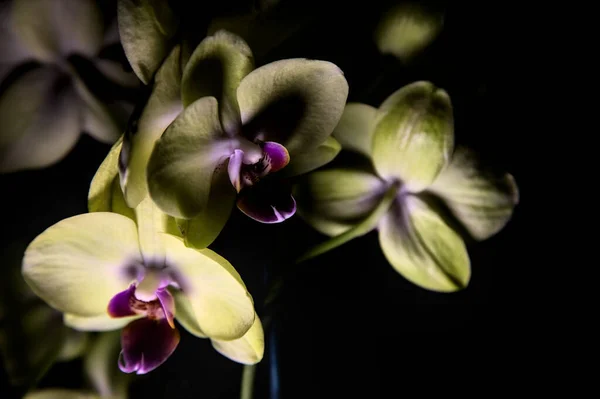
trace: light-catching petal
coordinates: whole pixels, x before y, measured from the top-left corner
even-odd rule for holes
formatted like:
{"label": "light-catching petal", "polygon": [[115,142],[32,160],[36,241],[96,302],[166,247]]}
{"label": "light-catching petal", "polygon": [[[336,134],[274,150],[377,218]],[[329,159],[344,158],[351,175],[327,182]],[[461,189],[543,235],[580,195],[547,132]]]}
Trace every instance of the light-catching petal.
{"label": "light-catching petal", "polygon": [[210,338],[228,340],[240,338],[250,329],[254,321],[254,308],[252,299],[237,273],[228,261],[209,249],[197,250],[186,247],[182,239],[164,234],[167,253],[167,262],[175,268],[178,282],[190,303],[201,331]]}
{"label": "light-catching petal", "polygon": [[264,353],[264,333],[261,321],[257,315],[255,315],[254,323],[248,332],[242,337],[235,340],[228,341],[218,340],[211,340],[212,345],[219,353],[236,362],[249,365],[258,363],[262,360]]}
{"label": "light-catching petal", "polygon": [[244,126],[244,133],[252,139],[257,138],[263,141],[275,141],[285,146],[293,160],[295,152],[303,152],[318,147],[332,133],[342,114],[348,93],[348,84],[342,71],[335,65],[329,62],[303,59],[288,59],[270,63],[255,70],[246,76],[239,85],[237,95],[243,124],[249,126]]}
{"label": "light-catching petal", "polygon": [[423,201],[414,195],[406,195],[401,199],[397,200],[386,215],[381,220],[379,226],[379,240],[384,254],[389,262],[401,275],[414,284],[429,290],[443,292],[453,292],[464,288],[468,285],[470,278],[470,261],[464,243],[458,234],[445,224],[441,217]]}
{"label": "light-catching petal", "polygon": [[40,297],[50,305],[60,311],[81,316],[98,316],[107,312],[107,306],[111,298],[117,293],[124,290],[132,280],[128,266],[142,263],[138,244],[136,227],[134,221],[116,213],[96,212],[71,217],[63,220],[50,227],[34,239],[26,249],[23,261],[23,275],[30,288]]}
{"label": "light-catching petal", "polygon": [[48,166],[62,159],[76,143],[80,133],[79,102],[75,91],[68,77],[52,67],[41,67],[29,71],[12,83],[0,97],[0,172],[4,173]]}
{"label": "light-catching petal", "polygon": [[226,31],[221,30],[205,38],[196,48],[187,64],[183,74],[182,85],[182,98],[185,107],[202,97],[211,96],[216,98],[219,104],[219,112],[224,131],[233,134],[240,126],[240,113],[236,95],[237,88],[244,77],[254,69],[254,62],[251,50],[242,38]]}
{"label": "light-catching petal", "polygon": [[151,197],[162,210],[168,214],[180,218],[192,218],[196,216],[206,208],[211,188],[211,182],[216,168],[224,163],[234,149],[234,143],[224,137],[218,117],[218,106],[214,97],[205,97],[198,100],[186,108],[167,129],[161,138],[157,141],[148,166],[148,184]]}
{"label": "light-catching petal", "polygon": [[196,319],[195,313],[190,301],[185,294],[180,291],[174,289],[170,291],[175,301],[176,315],[176,319],[188,332],[197,337],[202,338],[207,338],[206,334],[203,333]]}
{"label": "light-catching petal", "polygon": [[338,169],[329,169],[312,173],[302,177],[294,188],[294,195],[298,204],[298,212],[310,225],[323,234],[334,236],[342,233],[353,225],[359,222],[373,211],[381,199],[386,190],[386,184],[375,175],[362,170]]}
{"label": "light-catching petal", "polygon": [[362,154],[370,159],[372,152],[372,148],[373,136],[377,113],[377,109],[369,105],[360,103],[347,103],[341,118],[333,133],[333,135],[339,142],[344,150],[354,151]]}
{"label": "light-catching petal", "polygon": [[96,316],[80,316],[68,313],[65,313],[63,318],[64,324],[78,331],[111,331],[121,329],[131,322],[142,317],[141,315],[137,315],[128,317],[115,318],[111,317],[106,313],[100,314]]}
{"label": "light-catching petal", "polygon": [[429,186],[449,161],[453,150],[454,140],[452,104],[448,95],[444,90],[437,88],[429,82],[415,82],[400,89],[385,100],[379,108],[375,130],[373,134],[373,148],[372,157],[375,168],[382,178],[393,180],[397,179],[401,180],[409,192],[419,192]]}
{"label": "light-catching petal", "polygon": [[[180,59],[180,46],[176,46],[169,55],[157,72],[146,104],[138,104],[144,107],[139,112],[134,114],[124,137],[124,142],[119,161],[121,184],[128,206],[134,208],[148,195],[147,170],[149,160],[156,141],[179,114],[183,109],[180,96],[181,68]],[[139,119],[135,118],[139,115]]]}
{"label": "light-catching petal", "polygon": [[103,38],[103,24],[102,15],[95,0],[13,0],[13,26],[19,37],[27,46],[39,61],[50,62],[75,54],[91,57],[96,55],[100,49]]}
{"label": "light-catching petal", "polygon": [[443,199],[446,205],[452,213],[468,231],[472,237],[478,240],[484,240],[500,231],[511,218],[514,208],[519,203],[519,192],[514,178],[509,173],[500,173],[485,166],[473,151],[459,146],[455,152],[451,162],[441,173],[428,190]]}
{"label": "light-catching petal", "polygon": [[149,84],[165,58],[169,53],[172,44],[171,40],[177,29],[177,19],[166,2],[151,0],[119,0],[117,10],[120,38],[127,58],[135,73],[144,84]]}

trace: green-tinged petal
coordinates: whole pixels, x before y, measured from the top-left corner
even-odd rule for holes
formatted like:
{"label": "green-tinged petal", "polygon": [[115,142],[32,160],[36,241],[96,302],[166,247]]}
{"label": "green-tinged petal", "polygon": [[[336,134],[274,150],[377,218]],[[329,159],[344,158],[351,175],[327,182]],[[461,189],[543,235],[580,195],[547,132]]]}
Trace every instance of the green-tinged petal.
{"label": "green-tinged petal", "polygon": [[62,159],[76,143],[80,133],[80,107],[76,93],[67,76],[52,67],[42,67],[28,71],[10,85],[0,97],[0,157],[0,172],[4,173],[48,166]]}
{"label": "green-tinged petal", "polygon": [[207,338],[206,334],[201,329],[197,322],[193,307],[189,299],[181,291],[173,290],[171,292],[175,300],[176,315],[176,319],[188,332],[197,337],[202,338]]}
{"label": "green-tinged petal", "polygon": [[124,136],[124,143],[120,158],[120,172],[121,184],[128,206],[134,208],[148,195],[147,176],[147,170],[148,162],[156,141],[179,114],[183,109],[180,94],[181,73],[180,56],[180,47],[176,46],[161,66],[156,75],[148,100],[139,114],[139,120],[134,116]]}
{"label": "green-tinged petal", "polygon": [[90,57],[95,56],[100,49],[103,38],[103,22],[101,12],[95,0],[13,0],[13,27],[21,39],[28,47],[38,60],[51,62],[73,54],[78,54]]}
{"label": "green-tinged petal", "polygon": [[106,313],[108,304],[113,296],[126,289],[132,280],[132,276],[128,274],[128,266],[142,262],[138,243],[136,225],[132,220],[116,213],[96,212],[70,217],[59,222],[47,229],[33,240],[26,250],[23,261],[23,274],[27,283],[34,292],[50,305],[60,311],[85,316],[95,316]]}
{"label": "green-tinged petal", "polygon": [[[380,220],[388,211],[398,192],[399,185],[397,182],[390,185],[375,208],[365,217],[340,234],[336,235],[329,239],[308,249],[296,260],[296,264],[317,256],[336,248],[356,238],[364,235],[376,228]],[[328,225],[320,223],[320,227]]]}
{"label": "green-tinged petal", "polygon": [[144,84],[149,84],[152,78],[171,49],[172,45],[171,37],[176,33],[178,22],[175,16],[166,1],[154,0],[118,0],[118,19],[120,38],[127,58],[135,73]]}
{"label": "green-tinged petal", "polygon": [[453,292],[464,288],[468,285],[470,278],[470,261],[464,243],[458,234],[447,225],[437,213],[418,197],[407,194],[403,199],[397,201],[390,210],[382,219],[379,225],[379,239],[384,254],[390,263],[401,275],[414,284],[429,290],[441,292]]}
{"label": "green-tinged petal", "polygon": [[431,184],[450,159],[454,144],[453,113],[450,98],[444,90],[437,88],[429,82],[420,81],[408,85],[395,92],[383,102],[379,109],[373,140],[372,160],[377,171],[384,179],[400,179],[405,185],[407,191],[414,192],[421,191]]}
{"label": "green-tinged petal", "polygon": [[213,242],[221,232],[228,220],[232,210],[235,206],[236,192],[229,179],[227,167],[227,163],[223,163],[217,167],[213,175],[211,185],[210,192],[207,205],[203,211],[192,219],[177,219],[177,224],[181,233],[185,239],[186,246],[188,246],[199,249],[205,248]]}
{"label": "green-tinged petal", "polygon": [[72,390],[57,388],[44,388],[46,389],[37,390],[27,393],[23,399],[101,399],[100,396],[92,392],[86,391]]}
{"label": "green-tinged petal", "polygon": [[217,340],[211,340],[212,345],[219,353],[236,362],[249,365],[258,363],[262,360],[264,353],[264,333],[261,321],[257,315],[255,315],[254,323],[248,332],[242,337],[238,339],[229,341]]}
{"label": "green-tinged petal", "polygon": [[129,88],[138,88],[140,85],[140,81],[134,73],[125,70],[122,64],[113,60],[97,58],[94,64],[99,71],[111,81],[121,86]]}
{"label": "green-tinged petal", "polygon": [[93,341],[84,359],[84,369],[88,378],[95,389],[103,398],[127,398],[127,388],[131,375],[119,371],[117,367],[119,354],[121,349],[121,335],[119,331],[114,331],[98,334]]}
{"label": "green-tinged petal", "polygon": [[444,21],[443,14],[428,10],[416,3],[404,3],[395,6],[385,12],[374,32],[374,39],[379,51],[385,54],[391,54],[403,61],[408,61],[429,45],[442,30]]}
{"label": "green-tinged petal", "polygon": [[340,143],[343,149],[357,152],[362,154],[371,159],[373,136],[377,112],[377,109],[369,105],[360,103],[348,103],[340,120],[333,133],[333,135]]}
{"label": "green-tinged petal", "polygon": [[205,97],[198,100],[186,108],[167,129],[161,138],[157,141],[148,166],[148,184],[151,197],[162,210],[168,214],[180,218],[191,218],[196,216],[207,207],[213,174],[217,166],[225,162],[227,158],[234,150],[235,144],[224,137],[219,120],[217,100],[213,97]]}
{"label": "green-tinged petal", "polygon": [[296,176],[307,173],[327,164],[337,156],[341,150],[341,144],[331,136],[326,139],[327,140],[316,148],[303,152],[296,153],[287,166],[282,169],[279,173],[281,176],[290,177]]}
{"label": "green-tinged petal", "polygon": [[138,315],[127,317],[113,318],[106,314],[100,314],[96,316],[80,316],[68,313],[65,313],[63,318],[64,324],[78,331],[108,331],[117,330],[122,328],[132,321],[143,317]]}
{"label": "green-tinged petal", "polygon": [[232,340],[242,337],[251,327],[254,321],[254,308],[252,299],[238,274],[228,261],[209,249],[197,250],[186,247],[182,239],[165,234],[165,240],[167,252],[167,262],[178,271],[178,279],[183,292],[189,300],[199,326],[202,332],[212,339]]}
{"label": "green-tinged petal", "polygon": [[65,340],[57,357],[57,361],[69,361],[74,359],[82,355],[86,350],[88,346],[90,340],[90,336],[88,333],[71,329],[68,329],[66,335]]}
{"label": "green-tinged petal", "polygon": [[211,96],[216,98],[219,104],[220,117],[225,132],[234,133],[240,125],[240,112],[236,97],[236,91],[242,79],[254,69],[254,62],[251,50],[245,42],[238,36],[223,30],[217,32],[213,35],[205,38],[195,49],[183,73],[182,86],[182,98],[185,107],[202,97]]}
{"label": "green-tinged petal", "polygon": [[293,196],[296,200],[299,214],[318,231],[329,236],[334,236],[346,231],[337,226],[348,226],[346,229],[358,223],[372,212],[380,202],[387,188],[385,183],[376,176],[365,171],[342,169],[328,169],[305,175],[294,188]]}
{"label": "green-tinged petal", "polygon": [[244,125],[250,124],[245,127],[245,133],[265,141],[274,141],[284,145],[293,160],[294,154],[316,148],[331,135],[343,112],[348,93],[348,84],[342,71],[334,64],[329,62],[303,59],[288,59],[274,62],[256,69],[243,79],[237,91],[237,96]]}
{"label": "green-tinged petal", "polygon": [[519,203],[519,192],[514,178],[509,173],[501,173],[485,166],[473,151],[459,146],[453,155],[451,163],[443,170],[428,190],[444,200],[445,204],[451,212],[466,229],[472,237],[478,240],[484,240],[500,231],[511,218],[514,208]]}

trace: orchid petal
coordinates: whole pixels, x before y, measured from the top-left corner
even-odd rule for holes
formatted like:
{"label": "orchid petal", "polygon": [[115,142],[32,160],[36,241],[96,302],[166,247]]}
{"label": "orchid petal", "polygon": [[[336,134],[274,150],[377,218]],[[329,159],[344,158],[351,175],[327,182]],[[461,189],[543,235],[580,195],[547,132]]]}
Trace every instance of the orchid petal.
{"label": "orchid petal", "polygon": [[186,108],[175,120],[157,142],[148,165],[148,182],[150,194],[155,203],[166,213],[178,218],[192,218],[196,216],[206,208],[209,198],[212,178],[215,171],[234,151],[234,144],[223,137],[218,117],[217,102],[213,97],[205,97],[198,100]]}
{"label": "orchid petal", "polygon": [[174,323],[174,317],[176,309],[175,302],[173,297],[168,290],[164,289],[159,289],[156,293],[158,300],[159,300],[167,321],[172,328],[175,328]]}
{"label": "orchid petal", "polygon": [[414,195],[407,195],[395,203],[390,210],[381,220],[379,226],[379,240],[384,254],[390,263],[401,275],[414,284],[429,290],[441,292],[453,292],[464,288],[468,285],[470,278],[470,261],[464,243],[458,234],[445,224],[441,217],[423,201]]}
{"label": "orchid petal", "polygon": [[233,134],[240,124],[240,112],[236,97],[236,92],[241,80],[254,69],[254,62],[251,50],[242,38],[223,30],[215,33],[211,36],[206,37],[196,48],[190,58],[183,73],[182,86],[182,98],[185,107],[202,97],[211,96],[216,98],[219,104],[220,118],[224,131]]}
{"label": "orchid petal", "polygon": [[128,383],[130,379],[130,375],[124,374],[117,370],[115,366],[117,364],[121,346],[120,331],[112,331],[98,334],[95,338],[83,359],[83,365],[85,372],[96,391],[104,398],[127,398],[127,393]]}
{"label": "orchid petal", "polygon": [[94,394],[93,392],[74,390],[63,389],[59,388],[45,388],[38,390],[32,391],[26,394],[23,399],[102,399],[99,395]]}
{"label": "orchid petal", "polygon": [[0,169],[3,173],[48,166],[62,159],[76,143],[80,133],[79,108],[76,94],[66,75],[51,67],[42,67],[28,71],[10,85],[0,97],[0,163]]}
{"label": "orchid petal", "polygon": [[136,315],[136,312],[132,309],[131,302],[133,296],[135,292],[136,287],[133,283],[125,290],[116,294],[109,302],[107,310],[109,315],[114,318],[118,318]]}
{"label": "orchid petal", "polygon": [[124,137],[124,142],[119,161],[121,184],[128,206],[134,208],[148,195],[147,176],[147,166],[156,141],[179,114],[183,109],[180,97],[181,66],[180,61],[180,47],[176,46],[172,51],[156,73],[149,98],[140,113],[138,118],[134,115]]}
{"label": "orchid petal", "polygon": [[442,30],[444,20],[443,15],[429,11],[417,3],[402,3],[386,11],[376,27],[374,35],[375,42],[380,52],[384,54],[391,54],[403,61],[408,61],[429,45]]}
{"label": "orchid petal", "polygon": [[236,149],[229,159],[228,168],[228,173],[231,184],[235,188],[238,193],[241,191],[242,185],[240,175],[244,153],[242,150]]}
{"label": "orchid petal", "polygon": [[252,326],[244,336],[235,340],[228,341],[218,340],[211,340],[212,345],[219,353],[236,362],[248,365],[255,364],[262,360],[264,353],[264,333],[261,321],[257,315],[256,315]]}
{"label": "orchid petal", "polygon": [[166,2],[151,0],[118,0],[118,23],[121,40],[126,56],[135,73],[144,84],[150,84],[155,73],[159,68],[171,49],[171,40],[177,29],[177,21],[174,14]]}
{"label": "orchid petal", "polygon": [[185,240],[186,246],[192,247],[198,249],[204,248],[211,244],[218,236],[226,224],[235,205],[236,192],[228,178],[228,169],[222,164],[217,167],[213,175],[207,206],[198,215],[191,219],[177,219],[177,224]]}
{"label": "orchid petal", "polygon": [[118,161],[122,146],[123,140],[122,135],[113,146],[97,170],[92,180],[88,194],[88,208],[89,212],[112,212],[119,213],[135,221],[135,213],[125,202],[119,181]]}
{"label": "orchid petal", "polygon": [[411,192],[418,192],[428,187],[449,161],[453,150],[454,138],[452,106],[448,94],[430,83],[421,81],[410,84],[400,89],[387,98],[379,108],[378,117],[374,133],[372,159],[378,174],[385,179],[399,179],[404,183],[405,189]]}
{"label": "orchid petal", "polygon": [[189,299],[181,291],[175,290],[171,290],[175,301],[176,313],[176,320],[191,334],[200,338],[207,338],[206,334],[201,329],[197,322],[193,307]]}
{"label": "orchid petal", "polygon": [[0,2],[0,54],[2,54],[2,58],[0,61],[0,83],[15,68],[20,64],[32,59],[33,57],[29,50],[19,38],[14,30],[10,20],[11,18],[11,3],[7,2]]}
{"label": "orchid petal", "polygon": [[68,329],[66,334],[65,339],[57,358],[58,361],[65,362],[73,360],[83,355],[87,349],[89,344],[90,339],[90,334],[72,329]]}
{"label": "orchid petal", "polygon": [[107,59],[97,58],[95,61],[95,65],[98,70],[111,81],[121,86],[129,88],[136,88],[140,86],[140,82],[136,75],[124,69],[121,63]]}
{"label": "orchid petal", "polygon": [[245,189],[241,192],[237,201],[238,209],[251,218],[259,222],[269,224],[282,222],[288,219],[294,215],[296,211],[296,202],[289,188],[278,182],[271,182],[263,181],[256,185]]}
{"label": "orchid petal", "polygon": [[237,90],[237,95],[244,127],[244,134],[253,140],[274,141],[285,146],[293,160],[295,152],[303,152],[318,147],[332,133],[342,114],[348,93],[348,84],[341,70],[331,62],[302,59],[288,59],[270,63],[253,71],[242,80]]}
{"label": "orchid petal", "polygon": [[287,166],[290,160],[289,154],[286,148],[282,145],[278,143],[272,142],[266,142],[261,144],[262,149],[267,156],[269,157],[270,161],[270,169],[269,173],[274,173],[282,169]]}
{"label": "orchid petal", "polygon": [[478,240],[484,240],[499,232],[511,218],[514,208],[519,203],[519,192],[514,178],[509,173],[500,173],[485,166],[473,151],[458,146],[451,161],[427,190],[442,198],[451,212],[469,232],[472,237]]}
{"label": "orchid petal", "polygon": [[295,153],[293,158],[291,158],[289,164],[280,172],[280,176],[285,177],[293,177],[310,172],[323,166],[329,163],[338,155],[341,150],[340,144],[337,140],[330,136],[320,145],[316,148],[303,152],[299,152]]}
{"label": "orchid petal", "polygon": [[372,148],[373,136],[377,113],[377,109],[369,105],[360,103],[348,103],[340,120],[333,133],[333,135],[340,143],[343,149],[360,153],[370,159],[372,152]]}
{"label": "orchid petal", "polygon": [[135,223],[130,219],[116,213],[96,212],[71,217],[63,220],[50,227],[32,241],[25,252],[23,263],[23,273],[25,280],[33,291],[46,302],[57,310],[82,316],[94,316],[105,314],[109,302],[115,294],[124,290],[133,279],[129,267],[142,262],[139,248]]}
{"label": "orchid petal", "polygon": [[24,42],[39,61],[52,62],[73,54],[78,54],[91,57],[98,53],[102,44],[103,36],[103,24],[101,12],[96,2],[92,0],[13,0],[13,26],[20,38]]}
{"label": "orchid petal", "polygon": [[386,184],[375,175],[361,170],[337,169],[329,169],[308,174],[300,179],[293,192],[298,204],[298,212],[306,222],[323,234],[330,236],[335,236],[342,233],[369,215],[377,206],[386,190]]}
{"label": "orchid petal", "polygon": [[378,174],[385,179],[399,179],[404,183],[405,189],[411,192],[418,192],[428,187],[450,160],[454,144],[454,129],[451,103],[447,93],[428,82],[416,82],[403,87],[387,98],[379,108],[378,117],[373,135],[373,162]]}
{"label": "orchid petal", "polygon": [[119,361],[119,367],[123,372],[128,373],[135,372],[139,375],[148,373],[156,368],[166,361],[174,351],[179,343],[180,339],[180,335],[177,329],[171,327],[166,319],[160,320],[154,320],[144,318],[131,322],[123,329],[121,338],[122,352]]}
{"label": "orchid petal", "polygon": [[254,308],[252,299],[238,274],[228,261],[209,249],[197,250],[186,247],[182,239],[164,234],[167,251],[167,262],[177,271],[175,278],[183,293],[189,300],[199,327],[204,334],[211,338],[229,340],[240,338],[250,329],[254,321]]}
{"label": "orchid petal", "polygon": [[100,314],[96,316],[80,316],[69,313],[65,313],[63,318],[64,324],[78,331],[108,331],[119,330],[129,323],[144,316],[138,315],[124,317],[114,318],[110,316],[105,312],[104,314]]}

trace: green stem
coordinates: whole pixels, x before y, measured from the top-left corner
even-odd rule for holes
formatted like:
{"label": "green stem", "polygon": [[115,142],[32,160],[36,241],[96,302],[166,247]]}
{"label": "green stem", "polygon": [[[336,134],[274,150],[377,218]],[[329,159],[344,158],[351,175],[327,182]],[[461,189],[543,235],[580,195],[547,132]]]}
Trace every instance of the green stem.
{"label": "green stem", "polygon": [[335,248],[353,239],[366,234],[374,229],[381,218],[388,210],[396,196],[399,187],[399,183],[393,183],[387,190],[378,206],[373,210],[371,214],[358,224],[345,232],[311,248],[298,258],[294,264],[298,264],[312,258],[322,254]]}
{"label": "green stem", "polygon": [[253,365],[245,365],[243,369],[242,382],[240,399],[253,399],[253,390],[257,364]]}

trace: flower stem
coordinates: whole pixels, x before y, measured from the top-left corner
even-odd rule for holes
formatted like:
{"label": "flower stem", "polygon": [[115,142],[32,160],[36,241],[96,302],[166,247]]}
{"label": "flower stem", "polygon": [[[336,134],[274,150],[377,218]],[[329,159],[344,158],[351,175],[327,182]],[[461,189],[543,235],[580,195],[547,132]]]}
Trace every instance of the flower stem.
{"label": "flower stem", "polygon": [[242,380],[241,392],[240,399],[253,399],[253,390],[257,364],[252,365],[245,365],[243,369]]}

